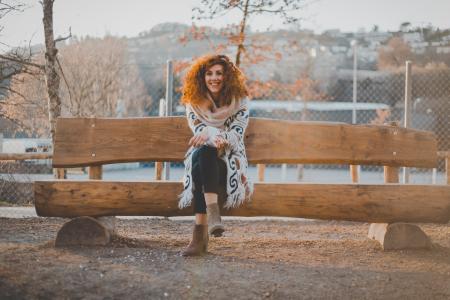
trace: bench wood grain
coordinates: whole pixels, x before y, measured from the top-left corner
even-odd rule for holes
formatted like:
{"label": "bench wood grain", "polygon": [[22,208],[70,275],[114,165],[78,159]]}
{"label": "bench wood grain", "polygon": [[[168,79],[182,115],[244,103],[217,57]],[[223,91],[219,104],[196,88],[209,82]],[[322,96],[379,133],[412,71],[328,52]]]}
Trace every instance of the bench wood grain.
{"label": "bench wood grain", "polygon": [[[255,118],[251,118],[245,134],[246,151],[250,163],[304,163],[401,166],[429,168],[435,167],[437,162],[437,142],[434,133],[392,126],[352,125],[339,123],[301,122]],[[127,162],[152,161],[182,161],[187,149],[187,144],[192,134],[184,117],[149,117],[147,118],[114,119],[102,118],[59,118],[57,122],[53,166],[57,168],[74,167]]]}
{"label": "bench wood grain", "polygon": [[[404,222],[422,222],[447,223],[450,218],[450,187],[445,185],[365,184],[315,184],[293,183],[255,183],[255,191],[251,202],[239,208],[223,211],[223,215],[242,216],[271,216],[342,220],[381,223]],[[35,181],[36,210],[39,216],[53,217],[104,216],[129,216],[138,215],[161,216],[177,216],[192,215],[192,208],[182,210],[178,208],[177,196],[182,192],[182,183],[173,181],[125,182],[91,180],[87,181],[58,180],[60,181]]]}

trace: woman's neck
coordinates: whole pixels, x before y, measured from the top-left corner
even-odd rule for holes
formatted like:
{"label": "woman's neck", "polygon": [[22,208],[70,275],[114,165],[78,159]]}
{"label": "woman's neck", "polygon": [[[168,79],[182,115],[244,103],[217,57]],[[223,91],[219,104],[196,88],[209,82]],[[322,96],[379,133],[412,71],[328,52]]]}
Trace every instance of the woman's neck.
{"label": "woman's neck", "polygon": [[218,94],[215,95],[211,93],[209,93],[211,98],[216,106],[216,107],[220,107],[220,95]]}

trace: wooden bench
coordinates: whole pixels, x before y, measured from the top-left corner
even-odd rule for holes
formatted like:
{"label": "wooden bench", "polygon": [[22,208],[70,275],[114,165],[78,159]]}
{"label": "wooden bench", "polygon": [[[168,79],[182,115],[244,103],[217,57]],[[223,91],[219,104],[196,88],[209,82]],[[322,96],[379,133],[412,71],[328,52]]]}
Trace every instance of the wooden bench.
{"label": "wooden bench", "polygon": [[[221,211],[225,216],[272,216],[355,221],[372,223],[369,232],[370,237],[378,239],[385,249],[416,247],[429,247],[430,243],[426,235],[417,226],[403,223],[447,223],[450,218],[450,185],[426,185],[398,184],[398,167],[434,168],[437,164],[437,141],[432,133],[393,126],[355,125],[336,123],[300,122],[251,118],[245,134],[245,141],[249,163],[264,164],[282,163],[301,164],[324,164],[379,165],[385,168],[385,184],[280,183],[256,182],[252,201],[239,208]],[[74,218],[63,226],[59,232],[56,241],[57,246],[74,243],[103,244],[108,242],[114,230],[114,216],[181,216],[192,215],[192,208],[179,210],[177,196],[183,189],[181,181],[168,181],[152,180],[136,182],[102,180],[102,165],[129,162],[182,162],[187,148],[187,143],[192,134],[184,117],[151,117],[147,118],[113,119],[101,118],[61,118],[57,120],[53,168],[89,167],[90,180],[71,180],[59,179],[35,182],[35,205],[38,216]]]}

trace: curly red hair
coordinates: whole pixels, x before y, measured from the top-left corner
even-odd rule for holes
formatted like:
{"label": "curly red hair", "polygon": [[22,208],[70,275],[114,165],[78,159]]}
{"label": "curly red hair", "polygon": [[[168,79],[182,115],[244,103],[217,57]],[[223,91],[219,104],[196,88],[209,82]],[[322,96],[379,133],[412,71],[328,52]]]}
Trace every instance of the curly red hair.
{"label": "curly red hair", "polygon": [[245,83],[245,77],[241,71],[235,66],[227,56],[223,55],[206,55],[196,60],[187,73],[184,79],[181,102],[184,104],[191,104],[198,105],[207,100],[208,91],[205,80],[205,74],[208,69],[217,64],[222,65],[224,69],[224,78],[223,87],[220,92],[219,99],[220,106],[229,105],[233,99],[240,100],[249,95]]}

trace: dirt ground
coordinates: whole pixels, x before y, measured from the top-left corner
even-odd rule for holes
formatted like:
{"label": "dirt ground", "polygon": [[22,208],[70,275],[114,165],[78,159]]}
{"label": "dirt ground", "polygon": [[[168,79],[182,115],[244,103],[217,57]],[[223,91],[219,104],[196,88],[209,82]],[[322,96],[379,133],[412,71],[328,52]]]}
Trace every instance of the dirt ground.
{"label": "dirt ground", "polygon": [[209,255],[196,258],[183,258],[178,254],[190,239],[192,222],[166,219],[118,220],[118,235],[108,247],[55,248],[53,244],[56,233],[65,220],[44,218],[14,219],[0,218],[0,299],[338,299],[450,299],[450,225],[420,225],[434,242],[433,250],[407,251],[383,251],[377,242],[367,239],[368,224],[345,222],[297,220],[292,221],[270,220],[225,220],[227,231],[224,237],[210,239]]}

